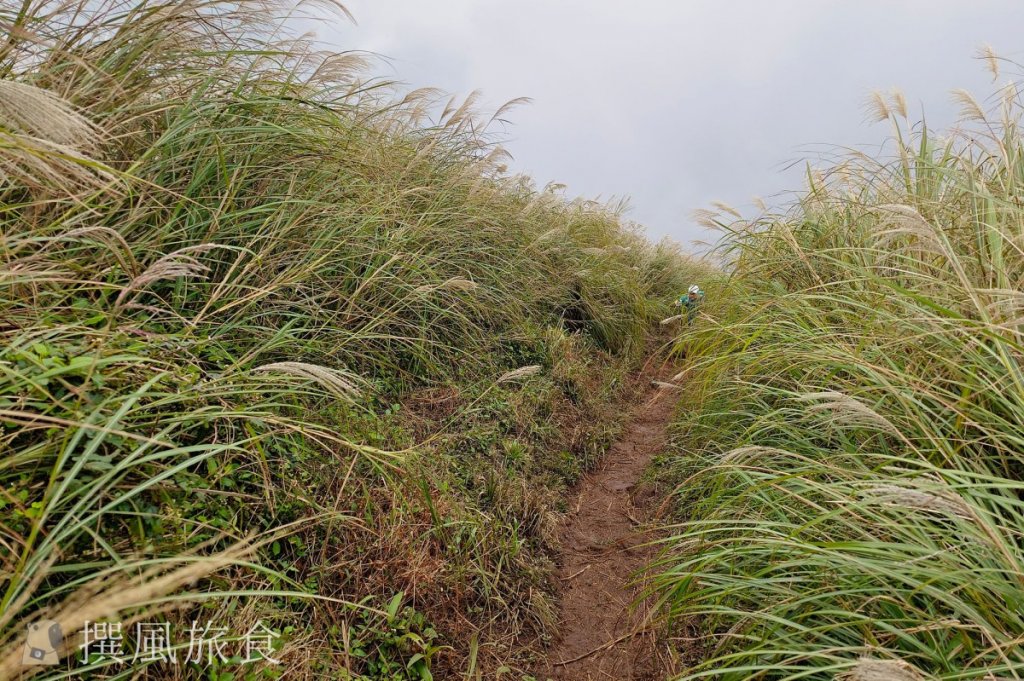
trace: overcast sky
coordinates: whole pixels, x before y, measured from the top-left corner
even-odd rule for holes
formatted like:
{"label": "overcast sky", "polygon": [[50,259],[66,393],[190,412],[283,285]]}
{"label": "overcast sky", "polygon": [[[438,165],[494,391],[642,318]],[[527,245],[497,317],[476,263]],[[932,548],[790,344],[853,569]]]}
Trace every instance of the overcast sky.
{"label": "overcast sky", "polygon": [[869,148],[886,138],[888,126],[869,121],[863,104],[872,90],[901,87],[914,119],[924,110],[930,125],[946,127],[955,121],[956,109],[948,95],[953,88],[966,88],[984,100],[996,87],[976,54],[987,43],[1002,56],[1021,62],[1024,1],[1010,0],[635,0],[631,3],[598,0],[342,0],[358,21],[357,27],[339,19],[318,25],[317,36],[336,49],[370,51],[388,58],[377,70],[412,87],[435,86],[459,95],[482,89],[482,107],[493,109],[515,97],[532,97],[533,104],[514,110],[504,146],[514,155],[511,168],[531,174],[540,186],[552,180],[568,184],[568,193],[595,198],[630,197],[629,218],[645,225],[651,238],[668,236],[688,246],[693,240],[714,239],[692,220],[691,213],[717,199],[748,210],[755,195],[780,204],[780,193],[802,188],[801,167],[785,169],[788,164],[842,146]]}

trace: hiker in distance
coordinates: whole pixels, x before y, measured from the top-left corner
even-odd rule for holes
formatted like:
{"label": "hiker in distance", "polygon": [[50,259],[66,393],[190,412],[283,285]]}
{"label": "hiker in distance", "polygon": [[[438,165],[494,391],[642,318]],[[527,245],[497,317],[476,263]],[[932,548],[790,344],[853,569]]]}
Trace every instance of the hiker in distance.
{"label": "hiker in distance", "polygon": [[687,293],[680,296],[675,305],[686,309],[687,319],[687,323],[691,324],[696,316],[697,310],[704,298],[704,293],[697,284],[690,286]]}

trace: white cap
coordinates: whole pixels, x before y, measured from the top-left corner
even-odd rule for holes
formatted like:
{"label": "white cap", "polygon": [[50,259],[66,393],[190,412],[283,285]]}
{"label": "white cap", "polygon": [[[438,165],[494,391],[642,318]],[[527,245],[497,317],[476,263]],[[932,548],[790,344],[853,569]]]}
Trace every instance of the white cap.
{"label": "white cap", "polygon": [[690,292],[688,293],[699,293],[699,289],[700,290],[698,285],[694,284],[694,285],[690,286],[688,291]]}

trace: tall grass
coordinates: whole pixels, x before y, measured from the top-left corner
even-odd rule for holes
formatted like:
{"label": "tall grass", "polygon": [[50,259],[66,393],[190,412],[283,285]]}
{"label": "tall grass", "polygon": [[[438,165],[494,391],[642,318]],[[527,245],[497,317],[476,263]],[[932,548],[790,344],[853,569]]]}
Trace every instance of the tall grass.
{"label": "tall grass", "polygon": [[[0,462],[0,630],[3,676],[14,673],[26,622],[50,615],[72,633],[91,617],[137,618],[155,608],[174,618],[185,602],[207,601],[205,613],[232,618],[237,629],[261,616],[291,628],[286,669],[291,678],[344,674],[420,674],[444,646],[464,646],[451,622],[514,623],[508,635],[545,622],[543,522],[554,502],[524,484],[545,465],[525,465],[479,487],[480,458],[566,446],[560,472],[578,470],[612,424],[576,427],[573,417],[599,414],[624,363],[641,351],[648,327],[682,284],[679,254],[669,246],[650,246],[609,207],[573,200],[506,172],[483,117],[471,106],[369,77],[358,54],[323,54],[288,33],[288,6],[215,0],[0,3]],[[404,419],[401,404],[458,405],[438,418]],[[448,619],[433,645],[417,608]],[[498,386],[499,376],[536,363],[541,374]],[[84,593],[107,593],[101,613],[80,607]],[[536,413],[549,417],[548,431],[523,429]],[[484,635],[473,650],[511,648]]]}
{"label": "tall grass", "polygon": [[727,231],[721,248],[735,266],[727,297],[685,341],[695,359],[691,398],[701,405],[680,424],[678,444],[693,453],[679,459],[685,481],[678,490],[686,522],[675,528],[658,583],[666,607],[675,618],[695,618],[706,631],[702,654],[686,678],[1019,678],[1024,671],[1024,525],[1021,521],[1024,495],[1021,286],[1024,282],[1024,153],[1017,91],[1011,86],[999,94],[1000,110],[991,119],[964,93],[966,125],[942,138],[908,122],[900,97],[877,99],[881,117],[892,121],[896,154],[881,162],[856,154],[823,174],[810,173],[811,188],[785,213],[720,225]]}

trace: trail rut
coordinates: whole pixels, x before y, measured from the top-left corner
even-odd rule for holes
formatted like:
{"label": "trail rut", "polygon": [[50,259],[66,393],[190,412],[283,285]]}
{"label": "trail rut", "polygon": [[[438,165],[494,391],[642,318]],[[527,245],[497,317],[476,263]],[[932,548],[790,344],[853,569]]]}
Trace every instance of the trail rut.
{"label": "trail rut", "polygon": [[654,455],[663,450],[678,392],[651,387],[631,414],[618,440],[610,447],[600,467],[582,480],[560,529],[559,578],[562,584],[560,634],[548,651],[547,658],[535,672],[536,678],[561,681],[636,680],[665,679],[667,662],[658,653],[654,634],[645,627],[649,609],[645,602],[630,611],[639,591],[637,576],[657,551],[646,544],[655,538],[647,524],[657,503],[652,491],[641,491],[637,484]]}

